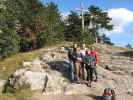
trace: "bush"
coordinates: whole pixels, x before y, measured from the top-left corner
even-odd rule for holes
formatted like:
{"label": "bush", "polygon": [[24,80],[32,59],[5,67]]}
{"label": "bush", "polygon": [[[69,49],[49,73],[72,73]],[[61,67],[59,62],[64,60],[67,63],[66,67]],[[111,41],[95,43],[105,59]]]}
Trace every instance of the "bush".
{"label": "bush", "polygon": [[63,36],[57,35],[54,36],[49,34],[46,32],[41,32],[43,33],[39,33],[37,37],[37,47],[40,48],[46,45],[51,45],[59,43],[62,41],[64,41],[64,40]]}
{"label": "bush", "polygon": [[48,38],[48,33],[46,32],[41,32],[43,33],[39,33],[37,36],[37,48],[40,48],[44,46],[48,41],[47,36]]}
{"label": "bush", "polygon": [[14,54],[18,53],[20,49],[20,38],[16,31],[7,29],[3,29],[0,33],[0,58],[4,58]]}
{"label": "bush", "polygon": [[89,45],[93,44],[95,41],[94,37],[90,34],[88,32],[84,32],[81,37],[81,42],[82,42]]}

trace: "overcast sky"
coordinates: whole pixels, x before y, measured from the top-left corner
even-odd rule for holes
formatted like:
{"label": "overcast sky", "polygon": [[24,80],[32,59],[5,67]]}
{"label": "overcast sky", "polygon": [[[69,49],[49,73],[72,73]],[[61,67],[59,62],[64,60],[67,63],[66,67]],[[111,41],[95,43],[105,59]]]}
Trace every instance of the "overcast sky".
{"label": "overcast sky", "polygon": [[[105,11],[107,11],[109,15],[112,19],[112,22],[111,22],[114,26],[114,30],[110,32],[104,30],[105,33],[110,37],[112,42],[119,46],[124,46],[129,43],[133,45],[133,14],[133,0],[83,0],[84,2],[84,8],[87,9],[90,5],[94,5],[98,6]],[[60,12],[61,12],[63,16],[67,16],[71,10],[75,10],[75,9],[80,7],[80,0],[43,0],[44,3],[52,1],[59,5]]]}

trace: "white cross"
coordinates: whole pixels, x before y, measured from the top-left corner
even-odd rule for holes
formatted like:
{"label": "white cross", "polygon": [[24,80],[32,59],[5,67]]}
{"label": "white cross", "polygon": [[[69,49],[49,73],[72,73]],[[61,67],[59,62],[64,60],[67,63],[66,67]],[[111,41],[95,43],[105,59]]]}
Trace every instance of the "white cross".
{"label": "white cross", "polygon": [[84,9],[84,5],[83,0],[80,0],[80,9],[76,9],[77,11],[81,11],[82,19],[82,29],[84,32],[84,26],[85,28],[84,21],[84,12],[89,12],[89,11]]}

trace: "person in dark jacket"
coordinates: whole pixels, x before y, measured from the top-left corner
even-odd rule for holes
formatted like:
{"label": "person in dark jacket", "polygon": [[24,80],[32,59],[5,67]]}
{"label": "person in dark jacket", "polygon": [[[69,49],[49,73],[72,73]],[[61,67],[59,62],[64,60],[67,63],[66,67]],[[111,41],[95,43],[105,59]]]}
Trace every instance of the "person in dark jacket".
{"label": "person in dark jacket", "polygon": [[83,61],[85,63],[85,67],[87,72],[87,81],[89,81],[91,87],[91,83],[93,80],[93,70],[95,69],[93,69],[95,65],[96,61],[95,57],[90,54],[90,50],[88,49],[86,52],[86,54]]}
{"label": "person in dark jacket", "polygon": [[73,48],[71,50],[69,47],[68,52],[69,64],[70,64],[69,67],[69,78],[71,81],[72,82],[76,81],[75,80],[75,66],[74,62],[75,60],[74,55],[76,51],[77,45],[75,42],[73,45]]}

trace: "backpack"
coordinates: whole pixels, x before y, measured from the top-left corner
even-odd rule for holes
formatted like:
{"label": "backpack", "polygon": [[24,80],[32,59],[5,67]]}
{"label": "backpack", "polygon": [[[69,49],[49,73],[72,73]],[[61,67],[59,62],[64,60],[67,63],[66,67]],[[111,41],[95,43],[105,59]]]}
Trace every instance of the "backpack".
{"label": "backpack", "polygon": [[115,91],[111,88],[105,88],[104,91],[103,96],[103,100],[115,100]]}

